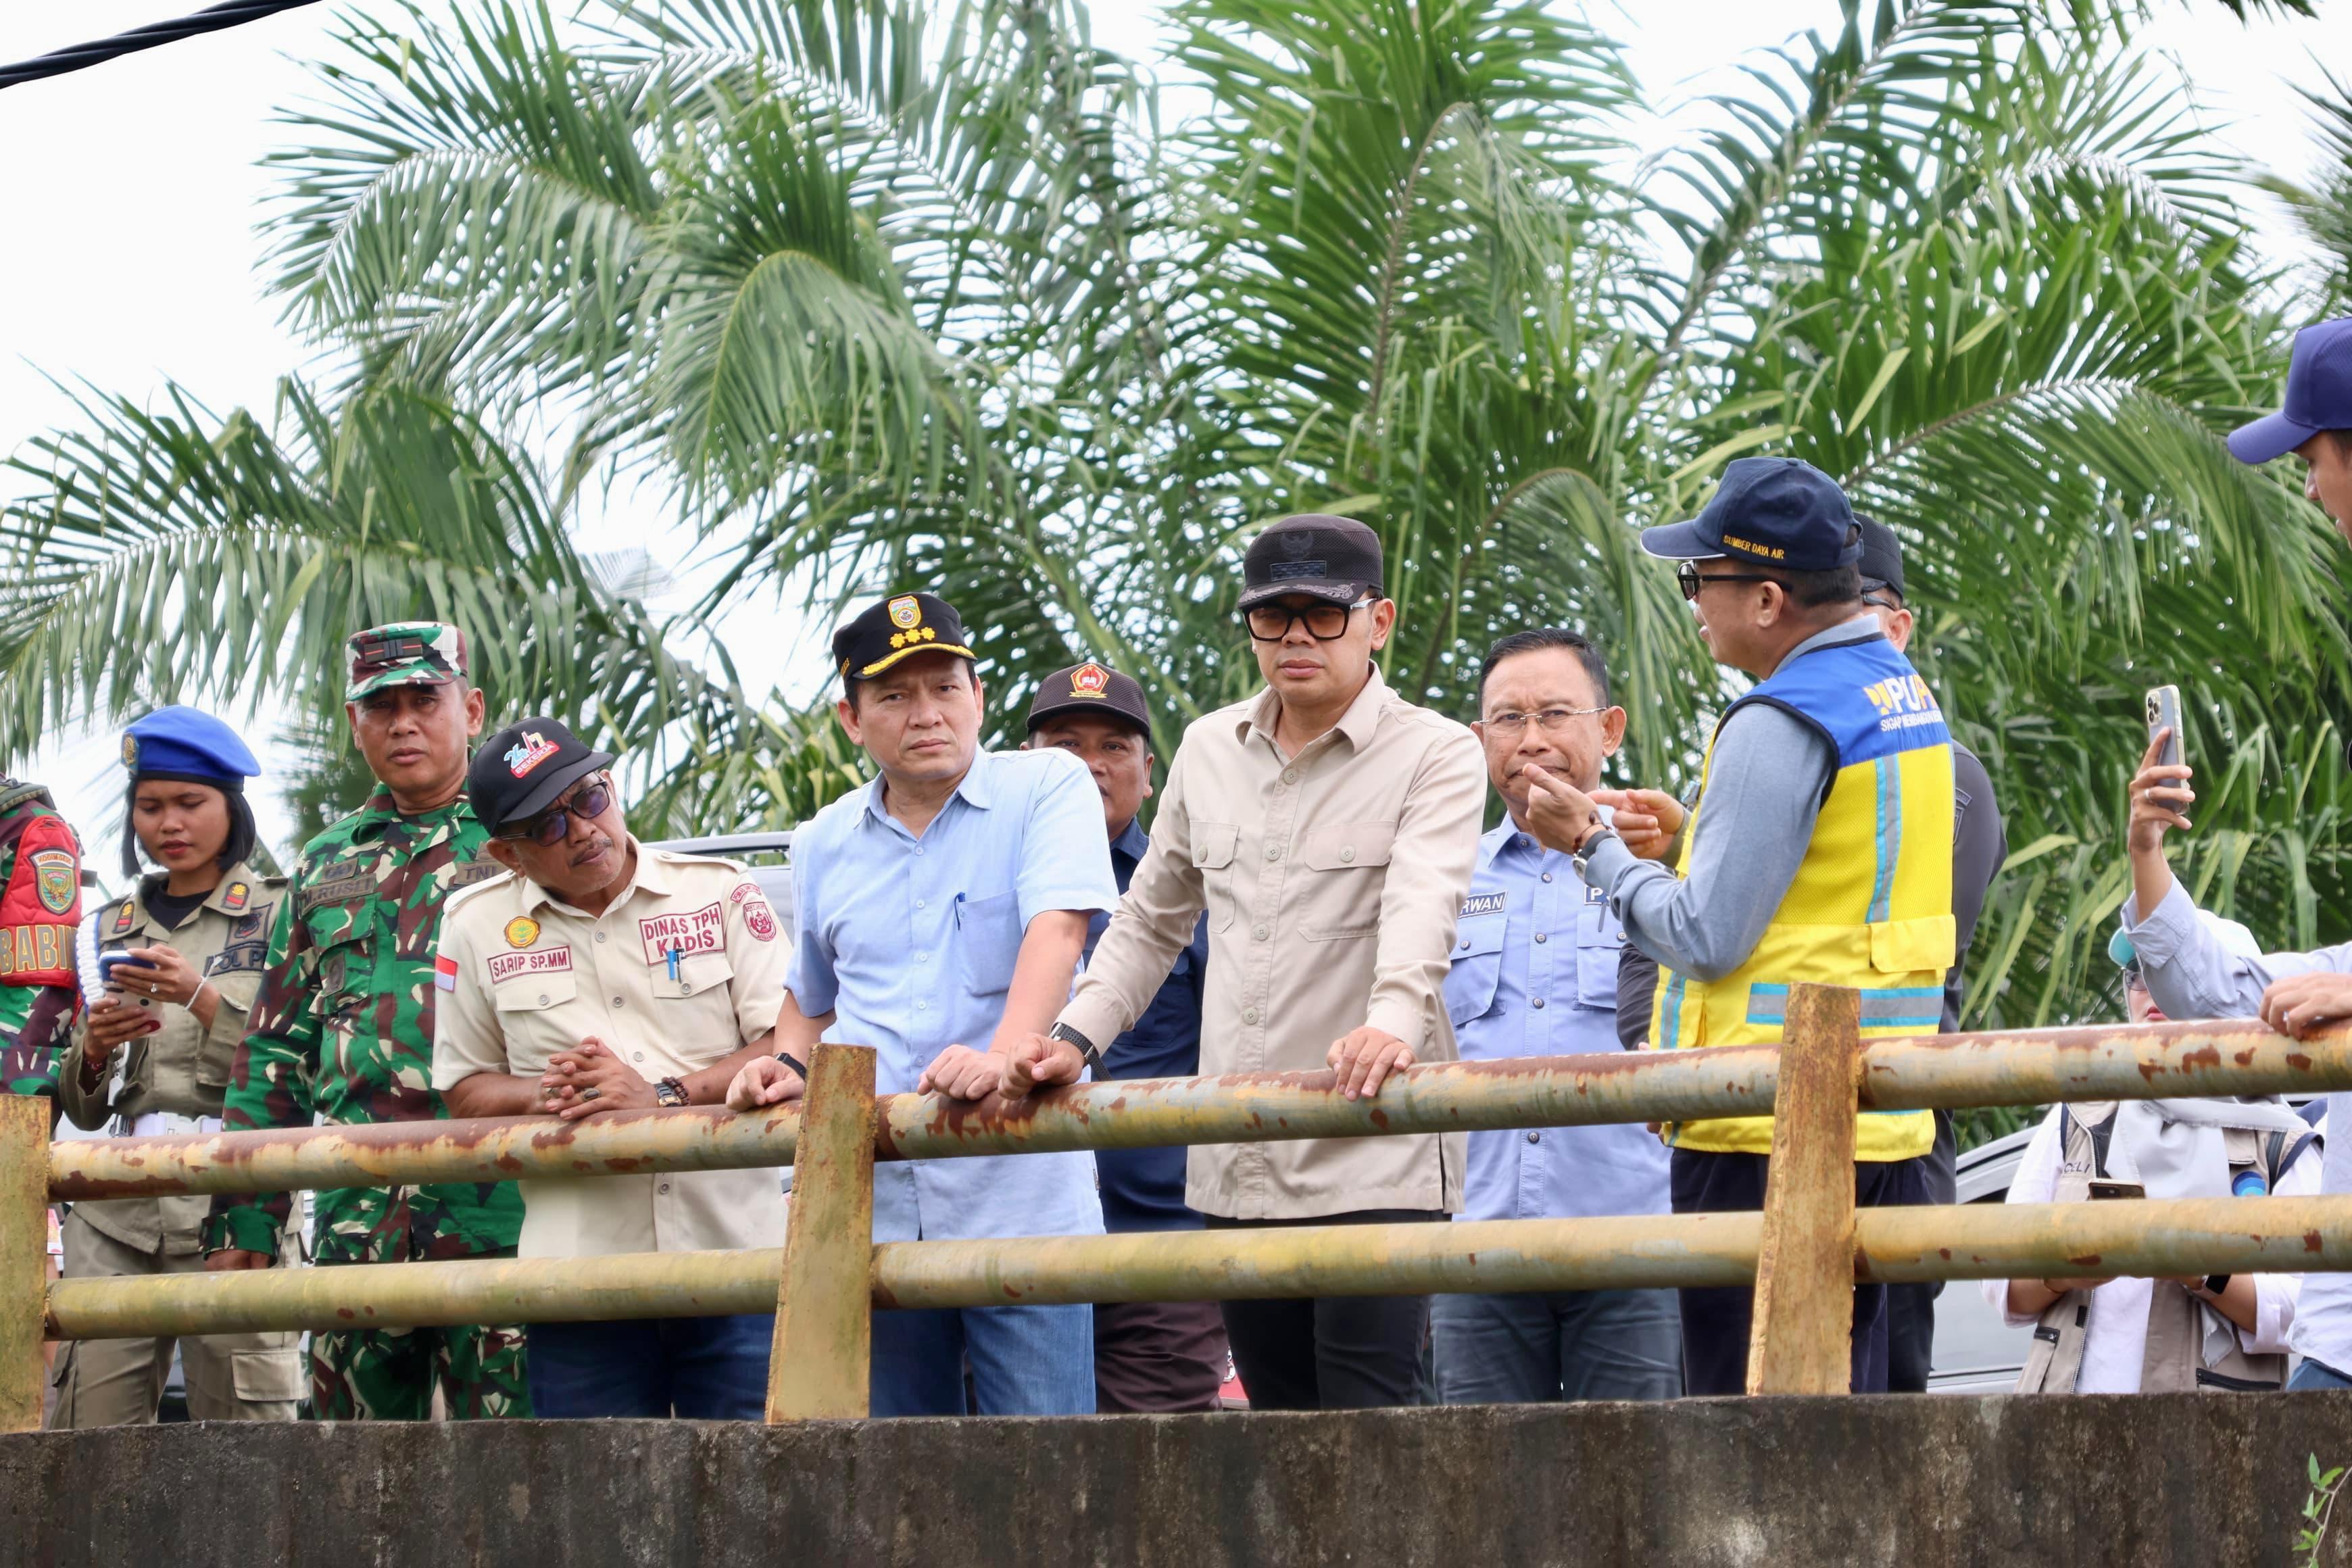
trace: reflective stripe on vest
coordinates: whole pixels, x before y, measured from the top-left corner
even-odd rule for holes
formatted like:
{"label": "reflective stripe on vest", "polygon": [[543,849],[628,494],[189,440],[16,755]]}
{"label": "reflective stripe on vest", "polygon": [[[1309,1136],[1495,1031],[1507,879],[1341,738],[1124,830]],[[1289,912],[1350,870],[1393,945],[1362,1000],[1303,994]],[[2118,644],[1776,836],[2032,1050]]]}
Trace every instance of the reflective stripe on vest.
{"label": "reflective stripe on vest", "polygon": [[[1954,959],[1956,930],[1950,906],[1954,804],[1950,740],[1936,700],[1903,655],[1874,633],[1813,649],[1786,663],[1726,712],[1757,701],[1778,706],[1825,737],[1834,752],[1835,768],[1798,871],[1751,953],[1734,972],[1710,983],[1661,967],[1651,1035],[1661,1049],[1780,1042],[1792,985],[1810,981],[1860,990],[1864,1037],[1934,1032],[1940,1025],[1943,979]],[[1933,1142],[1932,1114],[1922,1111],[1864,1112],[1858,1128],[1857,1158],[1880,1163],[1924,1155]],[[1676,1147],[1730,1152],[1769,1153],[1772,1121],[1768,1115],[1667,1125],[1667,1141]],[[1703,784],[1679,868],[1685,876],[1706,802]]]}

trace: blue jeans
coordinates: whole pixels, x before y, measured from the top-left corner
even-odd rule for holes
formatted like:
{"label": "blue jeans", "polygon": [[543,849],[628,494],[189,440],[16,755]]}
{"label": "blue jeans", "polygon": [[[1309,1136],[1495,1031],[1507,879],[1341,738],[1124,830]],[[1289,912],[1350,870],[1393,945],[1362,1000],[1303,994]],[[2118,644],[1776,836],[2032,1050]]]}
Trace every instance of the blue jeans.
{"label": "blue jeans", "polygon": [[968,1415],[964,1370],[968,1359],[979,1415],[1089,1415],[1096,1412],[1091,1304],[1068,1305],[877,1311],[872,1316],[871,1412],[876,1416]]}
{"label": "blue jeans", "polygon": [[646,1417],[762,1420],[773,1321],[772,1313],[678,1319],[538,1323],[528,1326],[527,1353],[533,1413],[541,1418]]}
{"label": "blue jeans", "polygon": [[1533,1403],[1591,1399],[1671,1399],[1682,1393],[1680,1316],[1675,1293],[1669,1289],[1613,1289],[1593,1291],[1434,1296],[1431,1310],[1434,1369],[1440,1397],[1446,1404]]}
{"label": "blue jeans", "polygon": [[2287,1384],[2288,1392],[2352,1388],[2352,1378],[2326,1364],[2309,1358],[2305,1358]]}

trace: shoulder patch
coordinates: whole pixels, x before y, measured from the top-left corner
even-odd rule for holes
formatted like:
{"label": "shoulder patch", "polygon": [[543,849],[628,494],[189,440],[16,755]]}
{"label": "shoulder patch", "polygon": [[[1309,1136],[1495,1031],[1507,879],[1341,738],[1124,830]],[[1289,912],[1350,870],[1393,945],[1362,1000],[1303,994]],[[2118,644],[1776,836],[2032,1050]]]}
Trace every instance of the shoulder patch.
{"label": "shoulder patch", "polygon": [[230,882],[223,895],[221,906],[224,913],[238,913],[245,910],[250,899],[251,886],[247,880],[239,879]]}
{"label": "shoulder patch", "polygon": [[108,928],[110,936],[121,936],[129,934],[137,925],[137,914],[133,900],[125,898],[115,905],[114,916]]}
{"label": "shoulder patch", "polygon": [[1463,900],[1457,918],[1467,918],[1492,913],[1499,913],[1505,910],[1507,894],[1501,891],[1468,895]]}

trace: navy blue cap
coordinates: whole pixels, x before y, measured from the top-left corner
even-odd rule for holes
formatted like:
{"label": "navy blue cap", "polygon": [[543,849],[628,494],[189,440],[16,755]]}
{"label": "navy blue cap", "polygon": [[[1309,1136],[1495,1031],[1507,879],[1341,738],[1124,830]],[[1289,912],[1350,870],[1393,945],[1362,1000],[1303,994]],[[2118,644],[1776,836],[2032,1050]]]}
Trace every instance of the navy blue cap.
{"label": "navy blue cap", "polygon": [[252,752],[235,730],[218,719],[191,707],[173,705],[156,710],[128,727],[122,738],[122,761],[133,778],[172,778],[209,784],[241,792],[246,778],[258,775],[261,770]]}
{"label": "navy blue cap", "polygon": [[2352,429],[2352,316],[2319,322],[2302,329],[2294,338],[2282,410],[2238,427],[2226,438],[2232,456],[2246,464],[2269,462],[2298,447],[2324,430]]}
{"label": "navy blue cap", "polygon": [[1810,464],[1794,458],[1743,458],[1728,463],[1716,492],[1696,520],[1643,530],[1641,545],[1652,556],[1673,560],[1739,559],[1796,571],[1824,571],[1857,563],[1862,552],[1860,532],[1846,495],[1832,479]]}

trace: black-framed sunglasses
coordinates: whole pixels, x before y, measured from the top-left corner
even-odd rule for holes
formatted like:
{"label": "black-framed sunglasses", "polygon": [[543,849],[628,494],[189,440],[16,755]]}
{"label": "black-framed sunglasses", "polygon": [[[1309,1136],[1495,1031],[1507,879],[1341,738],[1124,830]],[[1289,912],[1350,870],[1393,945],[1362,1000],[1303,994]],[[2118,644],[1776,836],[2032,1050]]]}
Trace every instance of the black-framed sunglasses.
{"label": "black-framed sunglasses", "polygon": [[609,774],[600,773],[574,789],[570,795],[524,821],[504,826],[491,836],[504,841],[530,840],[542,847],[551,847],[568,838],[573,816],[591,821],[603,816],[613,805],[613,789]]}
{"label": "black-framed sunglasses", "polygon": [[1676,579],[1685,601],[1696,601],[1704,586],[1714,584],[1731,583],[1760,583],[1780,581],[1777,577],[1758,574],[1721,574],[1702,575],[1696,562],[1684,561],[1676,567]]}
{"label": "black-framed sunglasses", "polygon": [[1320,603],[1297,608],[1271,603],[1254,606],[1244,613],[1245,624],[1254,640],[1279,641],[1286,637],[1293,622],[1303,623],[1311,637],[1318,640],[1335,640],[1346,633],[1353,611],[1377,602],[1370,595],[1348,605]]}

